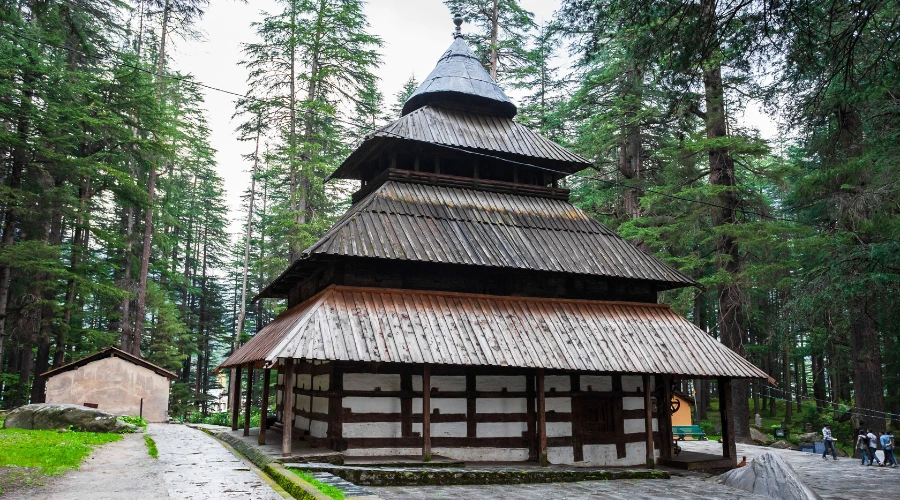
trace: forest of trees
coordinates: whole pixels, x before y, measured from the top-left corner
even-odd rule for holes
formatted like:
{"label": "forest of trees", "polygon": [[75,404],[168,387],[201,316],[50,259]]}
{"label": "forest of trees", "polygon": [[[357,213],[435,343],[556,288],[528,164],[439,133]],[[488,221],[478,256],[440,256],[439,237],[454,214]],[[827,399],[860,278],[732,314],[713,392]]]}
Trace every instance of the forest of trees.
{"label": "forest of trees", "polygon": [[[540,23],[515,0],[446,0],[448,11],[463,15],[465,36],[491,74],[517,99],[519,121],[590,159],[594,167],[566,180],[575,203],[632,242],[677,267],[704,285],[665,293],[660,297],[703,329],[768,372],[779,386],[758,382],[734,385],[738,438],[746,438],[753,413],[774,414],[776,401],[787,401],[787,422],[810,410],[838,420],[861,419],[878,429],[900,406],[900,270],[900,42],[900,4],[888,1],[803,0],[563,0],[552,20]],[[238,221],[229,221],[225,194],[204,114],[203,87],[216,85],[173,71],[168,63],[173,48],[197,37],[208,0],[10,0],[0,5],[0,404],[6,409],[43,398],[42,372],[112,344],[178,373],[170,406],[173,413],[208,412],[211,392],[220,388],[212,368],[283,309],[282,303],[250,300],[347,208],[353,184],[323,182],[366,133],[398,117],[401,104],[417,85],[415,74],[385,99],[376,76],[383,42],[368,24],[362,0],[282,0],[253,25],[256,37],[241,44],[250,93],[238,99],[233,113],[251,172]],[[698,419],[702,419],[714,387],[696,380]],[[747,119],[760,107],[775,125],[765,136]]]}

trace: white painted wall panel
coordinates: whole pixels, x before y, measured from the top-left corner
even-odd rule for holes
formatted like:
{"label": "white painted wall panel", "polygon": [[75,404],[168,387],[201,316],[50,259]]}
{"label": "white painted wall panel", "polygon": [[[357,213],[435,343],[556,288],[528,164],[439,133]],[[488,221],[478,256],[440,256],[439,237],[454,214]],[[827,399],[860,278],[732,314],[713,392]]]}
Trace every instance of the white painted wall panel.
{"label": "white painted wall panel", "polygon": [[599,376],[585,375],[580,378],[581,391],[606,392],[612,391],[612,376]]}
{"label": "white painted wall panel", "polygon": [[295,407],[296,407],[304,411],[311,411],[311,403],[312,397],[303,395],[295,395]]}
{"label": "white painted wall panel", "polygon": [[477,437],[520,437],[527,429],[527,422],[488,422],[486,423],[477,423],[476,434]]}
{"label": "white painted wall panel", "polygon": [[312,376],[309,374],[298,374],[297,377],[297,387],[303,389],[310,389],[312,386]]}
{"label": "white painted wall panel", "polygon": [[603,444],[599,445],[583,445],[583,452],[584,462],[594,465],[618,465],[619,460],[617,458],[616,445],[612,444]]}
{"label": "white painted wall panel", "polygon": [[525,398],[478,398],[476,401],[476,413],[525,413],[527,410],[527,402]]}
{"label": "white painted wall panel", "polygon": [[571,422],[546,422],[547,437],[564,437],[572,435],[572,426]]}
{"label": "white painted wall panel", "polygon": [[548,447],[548,461],[552,464],[570,464],[574,462],[574,451],[572,447]]}
{"label": "white painted wall panel", "polygon": [[433,448],[432,454],[444,456],[455,460],[468,461],[527,461],[529,452],[527,448]]}
{"label": "white painted wall panel", "polygon": [[312,412],[317,413],[321,413],[328,414],[329,402],[328,398],[312,397]]}
{"label": "white painted wall panel", "polygon": [[[467,400],[460,398],[445,399],[443,398],[433,398],[430,400],[432,413],[437,408],[441,414],[465,414],[467,411]],[[412,398],[412,413],[422,413],[422,398]]]}
{"label": "white painted wall panel", "polygon": [[[467,426],[466,422],[443,422],[441,423],[431,423],[431,433],[432,437],[467,437]],[[418,432],[421,436],[422,428],[422,423],[412,423],[412,432]]]}
{"label": "white painted wall panel", "polygon": [[361,422],[359,423],[343,423],[343,437],[347,438],[382,437],[401,437],[401,422]]}
{"label": "white painted wall panel", "polygon": [[644,409],[644,398],[640,397],[623,397],[623,410],[633,410]]}
{"label": "white painted wall panel", "polygon": [[352,412],[359,413],[401,413],[401,402],[400,398],[373,397],[344,397],[342,401],[342,407],[349,408]]}
{"label": "white painted wall panel", "polygon": [[432,387],[436,388],[440,391],[448,392],[453,391],[466,391],[466,376],[432,376],[431,381]]}
{"label": "white painted wall panel", "polygon": [[545,391],[549,392],[551,389],[555,389],[557,391],[567,391],[571,390],[571,380],[569,376],[545,376]]}
{"label": "white painted wall panel", "polygon": [[545,398],[545,412],[554,411],[563,413],[567,413],[571,412],[571,398]]}
{"label": "white painted wall panel", "polygon": [[328,426],[327,422],[317,421],[315,420],[311,422],[309,429],[311,436],[316,437],[323,438],[327,437],[327,432]]}
{"label": "white painted wall panel", "polygon": [[505,388],[508,392],[524,392],[526,389],[526,380],[525,376],[476,376],[476,390],[481,391],[500,391]]}
{"label": "white painted wall panel", "polygon": [[325,374],[313,377],[312,381],[312,385],[313,389],[321,391],[325,391],[329,390],[330,382],[330,375]]}
{"label": "white painted wall panel", "polygon": [[624,433],[643,433],[645,429],[645,423],[643,419],[624,419]]}
{"label": "white painted wall panel", "polygon": [[371,391],[378,387],[382,391],[401,391],[401,376],[398,374],[378,374],[356,373],[347,373],[343,375],[343,386],[345,390],[354,391]]}
{"label": "white painted wall panel", "polygon": [[634,391],[643,390],[643,383],[642,376],[638,375],[622,375],[622,386],[623,390],[629,392]]}

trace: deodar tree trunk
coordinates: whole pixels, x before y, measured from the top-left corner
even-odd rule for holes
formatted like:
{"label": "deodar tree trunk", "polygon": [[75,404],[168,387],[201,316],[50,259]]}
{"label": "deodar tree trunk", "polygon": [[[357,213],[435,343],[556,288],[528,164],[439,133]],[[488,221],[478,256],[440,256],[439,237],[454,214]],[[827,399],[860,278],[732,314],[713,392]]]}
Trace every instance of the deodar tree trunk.
{"label": "deodar tree trunk", "polygon": [[[716,242],[716,266],[732,279],[717,286],[719,318],[718,327],[722,343],[740,355],[744,356],[743,338],[744,326],[742,294],[736,279],[740,271],[740,256],[737,241],[726,227]],[[710,171],[710,184],[719,190],[715,207],[712,207],[712,225],[718,227],[736,224],[737,199],[734,160],[726,147],[715,146],[709,149]],[[721,64],[709,61],[703,71],[706,111],[706,130],[708,139],[714,140],[727,137],[726,115],[724,104],[724,90]],[[732,387],[734,411],[735,439],[739,442],[750,442],[749,411],[749,383],[745,380],[735,380]],[[710,33],[715,33],[716,14],[714,0],[701,0],[701,15],[710,27]]]}

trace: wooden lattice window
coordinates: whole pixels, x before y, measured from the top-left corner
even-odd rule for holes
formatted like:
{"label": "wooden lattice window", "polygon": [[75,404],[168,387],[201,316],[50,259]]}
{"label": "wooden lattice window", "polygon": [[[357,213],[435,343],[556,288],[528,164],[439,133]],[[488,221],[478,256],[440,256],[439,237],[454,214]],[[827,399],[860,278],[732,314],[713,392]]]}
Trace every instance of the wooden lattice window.
{"label": "wooden lattice window", "polygon": [[616,428],[615,421],[614,401],[610,398],[591,398],[584,400],[582,416],[583,418],[583,432],[587,434],[600,435],[613,434]]}

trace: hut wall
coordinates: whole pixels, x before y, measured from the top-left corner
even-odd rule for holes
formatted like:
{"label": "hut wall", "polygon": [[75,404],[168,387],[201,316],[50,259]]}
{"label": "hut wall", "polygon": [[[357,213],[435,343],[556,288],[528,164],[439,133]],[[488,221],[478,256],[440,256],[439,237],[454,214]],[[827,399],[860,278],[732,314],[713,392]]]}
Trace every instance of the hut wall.
{"label": "hut wall", "polygon": [[143,417],[150,422],[165,422],[167,418],[169,391],[169,380],[149,369],[118,357],[110,357],[97,360],[72,370],[64,371],[48,378],[46,390],[46,403],[86,404],[97,404],[99,409],[118,415],[138,415],[141,411],[141,402],[143,398]]}
{"label": "hut wall", "polygon": [[[331,404],[332,372],[332,363],[315,361],[311,363],[295,363],[292,384],[295,396],[294,401],[293,421],[294,435],[306,437],[310,440],[319,443],[327,439],[329,434]],[[276,410],[279,420],[284,426],[283,407],[284,374],[278,373],[276,388]],[[279,372],[283,371],[283,362],[278,362]]]}
{"label": "hut wall", "polygon": [[[297,396],[295,430],[317,446],[326,446],[352,456],[418,455],[422,449],[422,366],[409,364],[382,364],[319,362],[297,363],[295,392]],[[537,458],[535,373],[529,370],[494,367],[432,366],[431,437],[433,453],[458,460],[479,461],[524,461]],[[552,373],[545,377],[545,399],[549,461],[558,464],[581,462],[597,465],[639,465],[645,462],[643,391],[641,376]],[[280,413],[282,381],[279,377],[278,400]]]}

